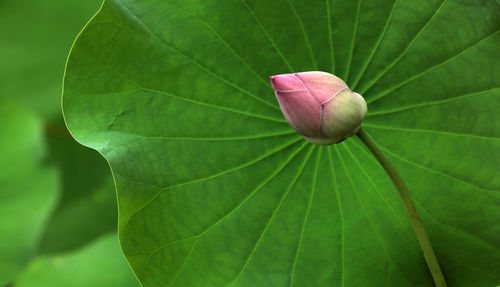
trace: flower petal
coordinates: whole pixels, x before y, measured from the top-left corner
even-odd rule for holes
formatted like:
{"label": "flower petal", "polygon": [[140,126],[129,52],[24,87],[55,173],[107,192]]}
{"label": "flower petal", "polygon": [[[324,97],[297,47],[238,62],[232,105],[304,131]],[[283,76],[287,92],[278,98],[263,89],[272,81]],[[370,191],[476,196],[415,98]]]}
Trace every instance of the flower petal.
{"label": "flower petal", "polygon": [[330,99],[334,95],[339,91],[348,87],[344,81],[337,77],[331,74],[324,72],[315,71],[309,72],[296,73],[295,76],[300,79],[305,87],[320,104],[324,103]]}
{"label": "flower petal", "polygon": [[300,133],[300,134],[310,136],[318,136],[319,132],[321,117],[321,107],[314,98],[313,99],[307,90],[297,90],[286,92],[277,90],[276,95],[283,114],[292,127]]}
{"label": "flower petal", "polygon": [[275,91],[288,91],[301,90],[305,90],[305,86],[303,85],[302,81],[295,76],[295,74],[283,74],[279,75],[271,76],[270,79],[272,86]]}

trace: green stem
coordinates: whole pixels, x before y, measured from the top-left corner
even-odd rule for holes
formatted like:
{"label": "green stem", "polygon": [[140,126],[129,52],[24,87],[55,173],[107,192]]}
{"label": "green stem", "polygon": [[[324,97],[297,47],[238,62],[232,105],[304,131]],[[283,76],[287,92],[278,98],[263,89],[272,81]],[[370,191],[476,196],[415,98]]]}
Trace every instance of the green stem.
{"label": "green stem", "polygon": [[426,231],[422,223],[415,207],[415,205],[406,185],[392,163],[382,150],[373,139],[373,138],[362,129],[356,134],[372,153],[382,166],[390,178],[397,190],[404,204],[418,241],[422,250],[429,269],[434,280],[436,286],[441,287],[446,287],[447,285],[437,259]]}

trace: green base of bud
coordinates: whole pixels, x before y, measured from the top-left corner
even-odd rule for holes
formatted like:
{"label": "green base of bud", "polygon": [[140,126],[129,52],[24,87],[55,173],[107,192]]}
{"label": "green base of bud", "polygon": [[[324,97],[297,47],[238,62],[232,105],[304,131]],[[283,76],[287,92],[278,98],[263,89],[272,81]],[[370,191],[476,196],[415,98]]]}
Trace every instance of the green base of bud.
{"label": "green base of bud", "polygon": [[302,136],[308,141],[314,144],[324,146],[330,145],[342,142],[343,141],[352,136],[356,135],[360,129],[361,125],[360,125],[346,135],[342,137],[329,138],[323,137],[311,137],[303,135]]}
{"label": "green base of bud", "polygon": [[[340,139],[335,139],[320,137],[310,137],[302,135],[306,140],[314,144],[324,146],[331,145],[336,143],[340,141],[338,140]],[[339,140],[341,141],[344,139]]]}

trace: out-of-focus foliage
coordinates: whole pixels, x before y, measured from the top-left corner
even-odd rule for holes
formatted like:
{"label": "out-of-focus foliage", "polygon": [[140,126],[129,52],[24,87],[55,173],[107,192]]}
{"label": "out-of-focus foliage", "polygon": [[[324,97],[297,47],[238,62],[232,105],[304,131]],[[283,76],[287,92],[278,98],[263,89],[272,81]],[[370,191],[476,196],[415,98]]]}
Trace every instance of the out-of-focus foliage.
{"label": "out-of-focus foliage", "polygon": [[60,111],[61,81],[68,52],[74,39],[78,32],[92,14],[99,6],[100,0],[1,0],[0,5],[0,97],[10,97],[22,103],[37,113],[50,118],[59,117]]}
{"label": "out-of-focus foliage", "polygon": [[40,243],[40,251],[44,253],[51,253],[69,250],[86,243],[102,234],[116,229],[117,216],[116,199],[113,182],[107,165],[101,156],[89,149],[82,148],[67,134],[56,134],[55,126],[47,126],[51,134],[47,139],[50,150],[49,160],[53,164],[58,166],[61,174],[62,182],[62,189],[67,192],[62,193],[58,208],[54,213],[52,219],[46,227],[44,235]]}
{"label": "out-of-focus foliage", "polygon": [[17,104],[7,100],[0,100],[0,167],[0,228],[0,286],[9,282],[25,265],[35,253],[37,243],[43,231],[43,227],[55,206],[59,193],[59,177],[58,170],[53,166],[44,165],[41,161],[45,155],[45,147],[43,135],[43,127],[41,121]]}
{"label": "out-of-focus foliage", "polygon": [[96,152],[78,145],[66,130],[62,117],[60,102],[64,65],[73,40],[88,19],[99,8],[100,0],[1,0],[0,5],[0,220],[0,285],[23,286],[139,286],[119,249],[116,234],[117,211],[112,177],[105,160]]}
{"label": "out-of-focus foliage", "polygon": [[116,239],[116,234],[111,234],[100,238],[99,240],[72,252],[66,254],[50,256],[41,256],[35,259],[21,276],[15,286],[22,287],[62,287],[66,286],[77,287],[106,286],[133,287],[138,285],[128,265],[123,264],[123,259],[115,255],[121,253],[119,245]]}

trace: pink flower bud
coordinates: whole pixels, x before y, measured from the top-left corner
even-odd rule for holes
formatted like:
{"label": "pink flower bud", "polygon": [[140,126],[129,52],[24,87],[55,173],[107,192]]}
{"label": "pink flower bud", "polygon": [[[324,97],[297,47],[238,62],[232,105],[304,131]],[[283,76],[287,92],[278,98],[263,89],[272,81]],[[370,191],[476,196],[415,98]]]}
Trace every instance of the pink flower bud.
{"label": "pink flower bud", "polygon": [[324,72],[314,71],[291,74],[283,74],[270,77],[271,83],[283,114],[291,126],[307,140],[312,143],[320,145],[328,145],[340,142],[357,133],[367,112],[367,104],[361,95],[351,91],[344,81],[334,75]]}

